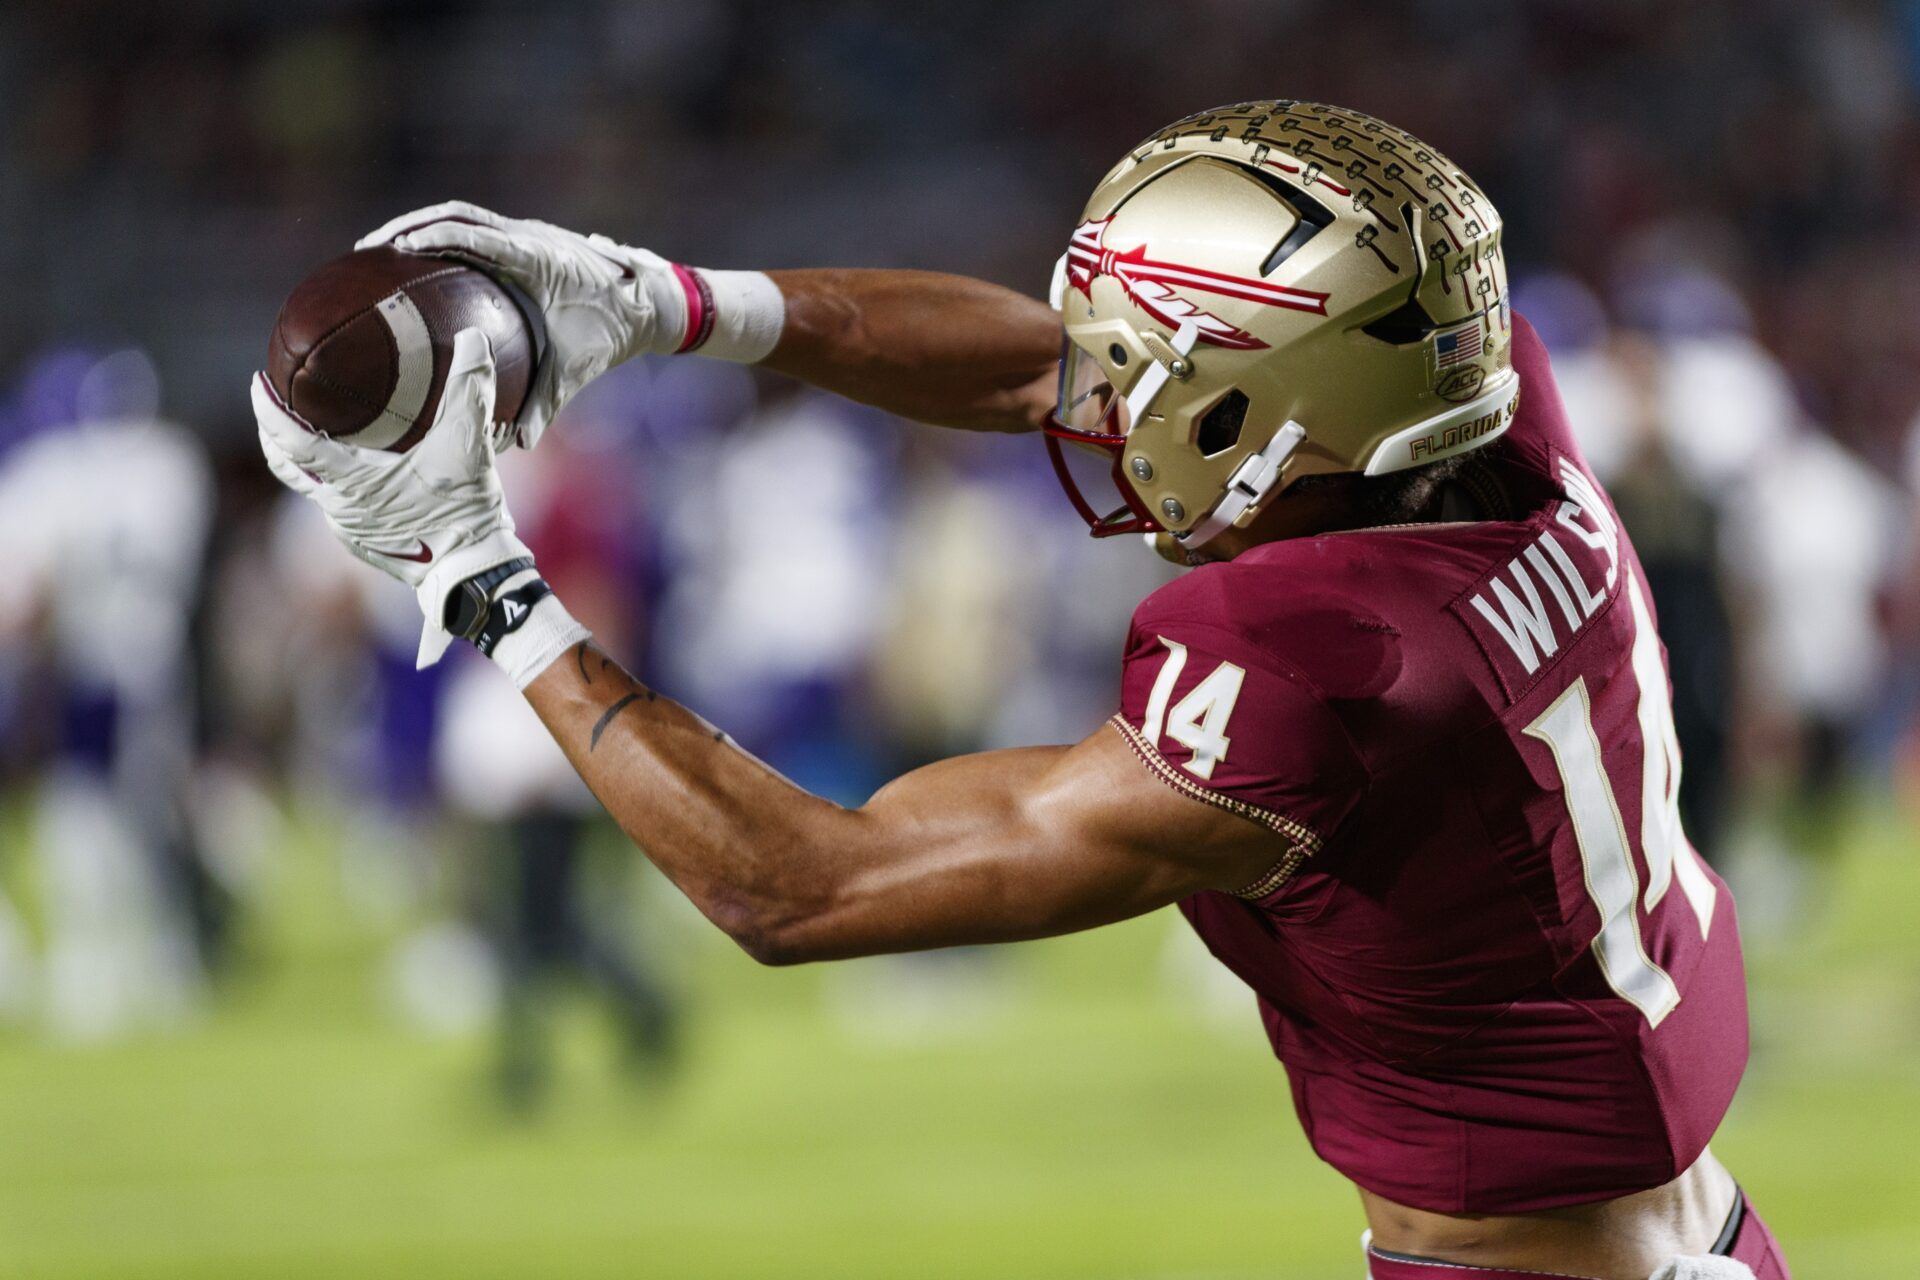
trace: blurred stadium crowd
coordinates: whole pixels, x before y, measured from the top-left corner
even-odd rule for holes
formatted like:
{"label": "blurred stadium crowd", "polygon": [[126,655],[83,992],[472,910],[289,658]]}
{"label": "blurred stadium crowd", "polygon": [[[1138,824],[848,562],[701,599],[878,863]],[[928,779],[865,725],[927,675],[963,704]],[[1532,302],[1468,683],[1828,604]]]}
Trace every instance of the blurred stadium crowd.
{"label": "blurred stadium crowd", "polygon": [[[508,686],[473,660],[416,674],[411,597],[350,560],[258,464],[244,392],[282,295],[306,270],[403,208],[457,196],[721,266],[907,265],[969,272],[1039,292],[1084,194],[1120,151],[1165,121],[1213,103],[1280,94],[1340,101],[1406,125],[1473,171],[1505,210],[1518,304],[1552,346],[1575,420],[1646,558],[1678,684],[1689,828],[1709,856],[1771,867],[1784,895],[1822,854],[1850,789],[1920,775],[1920,111],[1920,3],[1580,2],[1201,0],[1182,5],[988,2],[923,11],[873,0],[584,0],[311,4],[300,22],[253,0],[17,0],[0,17],[0,260],[14,303],[0,317],[0,781],[0,862],[30,864],[31,901],[0,900],[0,1007],[61,1037],[111,1037],[199,1008],[288,809],[329,814],[343,870],[369,911],[412,921],[422,1020],[451,1016],[438,979],[473,948],[502,976],[508,1087],[535,1088],[538,1049],[511,1029],[540,974],[565,965],[603,990],[644,1053],[668,1042],[673,1014],[619,917],[583,891],[582,832],[595,807]],[[649,360],[597,383],[507,479],[520,526],[564,597],[614,651],[804,785],[853,801],[901,769],[955,751],[1079,735],[1109,712],[1124,619],[1164,570],[1139,547],[1086,540],[1031,441],[948,437],[709,361]]]}

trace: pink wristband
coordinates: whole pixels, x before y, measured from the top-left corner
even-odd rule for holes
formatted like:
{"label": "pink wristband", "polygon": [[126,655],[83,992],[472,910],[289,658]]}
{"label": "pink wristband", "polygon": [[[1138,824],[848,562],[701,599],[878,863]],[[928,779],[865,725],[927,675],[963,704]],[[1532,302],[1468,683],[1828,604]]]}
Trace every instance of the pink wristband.
{"label": "pink wristband", "polygon": [[715,311],[712,290],[703,276],[696,270],[674,262],[671,268],[684,293],[687,312],[685,335],[675,354],[696,352],[709,338],[714,327]]}

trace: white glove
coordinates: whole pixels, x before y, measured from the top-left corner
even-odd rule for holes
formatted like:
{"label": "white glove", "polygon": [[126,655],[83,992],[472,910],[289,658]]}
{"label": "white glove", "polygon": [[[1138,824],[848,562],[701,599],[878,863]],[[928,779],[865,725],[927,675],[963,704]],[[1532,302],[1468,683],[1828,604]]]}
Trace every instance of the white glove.
{"label": "white glove", "polygon": [[[529,551],[516,536],[499,481],[489,429],[495,393],[493,358],[485,334],[472,328],[456,335],[450,366],[433,423],[419,443],[405,454],[366,449],[329,439],[308,429],[280,402],[264,374],[256,374],[251,391],[262,451],[278,479],[319,506],[332,530],[354,555],[412,587],[425,617],[417,662],[422,668],[436,663],[454,638],[445,625],[450,595],[469,579],[509,563],[524,562],[522,569],[489,586],[492,600],[537,580]],[[533,596],[512,620],[513,644],[482,646],[523,685],[565,648],[588,635],[549,594]]]}
{"label": "white glove", "polygon": [[772,350],[784,323],[784,298],[763,273],[695,270],[599,235],[584,236],[541,221],[509,218],[458,200],[433,206],[394,219],[356,244],[357,250],[388,244],[401,251],[446,255],[479,263],[521,288],[542,311],[548,333],[548,353],[530,389],[513,439],[497,442],[531,448],[566,402],[597,375],[634,355],[696,352],[744,362],[758,361]]}

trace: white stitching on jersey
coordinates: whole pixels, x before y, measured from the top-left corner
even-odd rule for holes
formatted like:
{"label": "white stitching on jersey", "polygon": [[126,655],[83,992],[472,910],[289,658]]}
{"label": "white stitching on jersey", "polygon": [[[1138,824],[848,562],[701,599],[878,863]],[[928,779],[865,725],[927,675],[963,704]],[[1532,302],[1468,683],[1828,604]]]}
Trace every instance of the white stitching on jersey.
{"label": "white stitching on jersey", "polygon": [[1258,823],[1294,842],[1286,854],[1261,877],[1232,894],[1237,897],[1254,900],[1268,896],[1291,878],[1308,857],[1319,851],[1322,842],[1318,834],[1301,824],[1278,813],[1201,786],[1181,773],[1119,712],[1109,719],[1152,773],[1181,793]]}

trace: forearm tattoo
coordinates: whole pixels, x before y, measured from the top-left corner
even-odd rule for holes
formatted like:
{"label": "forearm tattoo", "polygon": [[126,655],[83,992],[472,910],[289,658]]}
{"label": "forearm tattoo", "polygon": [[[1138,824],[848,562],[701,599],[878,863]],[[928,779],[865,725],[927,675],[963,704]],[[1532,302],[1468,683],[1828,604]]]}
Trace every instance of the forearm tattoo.
{"label": "forearm tattoo", "polygon": [[585,640],[575,647],[576,669],[583,685],[593,686],[597,679],[607,678],[609,670],[624,677],[633,688],[606,708],[594,725],[590,733],[589,752],[596,750],[605,731],[624,709],[637,702],[652,702],[658,697],[654,691],[638,684],[607,655]]}
{"label": "forearm tattoo", "polygon": [[[631,689],[606,707],[590,731],[589,752],[596,750],[603,735],[620,713],[634,703],[651,703],[660,696],[653,690],[642,685],[623,669],[610,657],[587,640],[575,646],[576,671],[582,684],[591,687],[608,677],[609,672],[625,680]],[[731,739],[724,731],[712,728],[711,737],[716,742],[734,745]]]}
{"label": "forearm tattoo", "polygon": [[630,693],[621,697],[604,712],[595,724],[591,732],[589,751],[596,750],[601,737],[605,730],[618,714],[629,705],[642,699],[642,694]]}
{"label": "forearm tattoo", "polygon": [[577,669],[583,683],[591,686],[594,682],[594,675],[589,672],[587,660],[590,648],[597,663],[597,668],[600,674],[604,674],[609,667],[613,665],[612,661],[606,654],[591,646],[589,642],[583,641],[575,646],[575,652]]}

